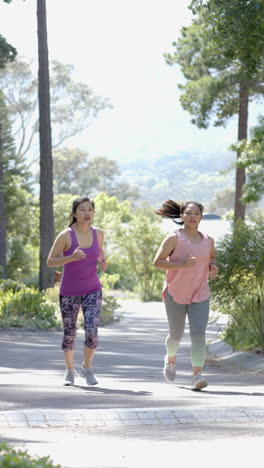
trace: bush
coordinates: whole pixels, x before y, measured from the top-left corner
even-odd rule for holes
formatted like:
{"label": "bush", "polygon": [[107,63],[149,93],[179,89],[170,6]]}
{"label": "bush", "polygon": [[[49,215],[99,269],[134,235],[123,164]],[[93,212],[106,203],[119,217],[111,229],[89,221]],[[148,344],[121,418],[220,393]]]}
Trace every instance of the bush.
{"label": "bush", "polygon": [[104,294],[103,295],[102,308],[101,312],[100,321],[100,326],[113,322],[115,318],[114,315],[115,312],[120,306],[114,297],[110,295]]}
{"label": "bush", "polygon": [[117,274],[112,274],[104,273],[104,274],[100,276],[100,281],[103,288],[103,289],[110,290],[114,289],[115,284],[119,281],[120,277],[120,275],[116,273]]}
{"label": "bush", "polygon": [[[103,291],[102,309],[100,319],[100,326],[113,322],[115,318],[114,315],[115,311],[120,307],[116,299],[111,295]],[[59,304],[59,285],[55,285],[54,287],[46,290],[45,294],[48,300],[52,302],[53,306],[56,311],[57,315],[57,319],[61,322],[61,318]],[[81,311],[78,318],[78,325],[83,327],[83,317]]]}
{"label": "bush", "polygon": [[13,238],[8,241],[7,267],[7,276],[15,280],[18,280],[22,278],[31,274],[31,268],[34,263],[31,253],[27,249],[21,239],[17,238]]}
{"label": "bush", "polygon": [[44,292],[40,292],[36,289],[23,286],[18,289],[0,289],[0,326],[30,327],[43,328],[48,328],[56,326],[57,322],[55,314],[55,306],[50,302],[47,299]]}
{"label": "bush", "polygon": [[264,227],[264,220],[248,225],[242,222],[238,222],[233,225],[233,231],[226,235],[218,244],[217,255],[219,267],[219,274],[216,280],[211,282],[212,300],[212,306],[221,312],[230,315],[230,320],[224,334],[224,338],[233,348],[248,350],[255,348],[264,349],[264,241],[263,237]]}
{"label": "bush", "polygon": [[20,290],[23,286],[23,283],[21,283],[15,280],[11,279],[7,279],[3,280],[0,280],[0,290],[5,291],[9,290],[16,291]]}
{"label": "bush", "polygon": [[49,457],[45,457],[37,458],[30,456],[26,451],[18,450],[14,449],[3,443],[0,443],[0,467],[7,468],[34,468],[32,467],[41,468],[61,468],[61,465],[54,465]]}

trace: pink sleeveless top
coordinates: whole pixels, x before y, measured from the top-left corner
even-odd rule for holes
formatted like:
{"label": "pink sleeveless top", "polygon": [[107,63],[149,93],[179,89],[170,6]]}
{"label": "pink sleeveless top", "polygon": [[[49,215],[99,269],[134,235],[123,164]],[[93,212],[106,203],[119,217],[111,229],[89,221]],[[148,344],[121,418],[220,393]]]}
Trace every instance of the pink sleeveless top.
{"label": "pink sleeveless top", "polygon": [[[97,273],[97,266],[96,268],[97,261],[100,251],[97,236],[96,229],[91,226],[93,241],[92,245],[88,248],[81,248],[86,254],[86,258],[68,263],[63,266],[63,271],[60,289],[60,294],[64,296],[80,296],[101,290],[101,285]],[[71,247],[62,254],[65,256],[71,255],[78,246],[78,242],[74,231],[71,227],[69,228],[71,239]]]}
{"label": "pink sleeveless top", "polygon": [[176,247],[170,256],[169,259],[176,262],[185,260],[190,256],[196,257],[196,263],[193,267],[181,268],[167,271],[165,283],[163,291],[163,300],[165,291],[167,290],[177,304],[190,304],[194,302],[201,302],[208,299],[210,295],[209,284],[208,286],[209,268],[211,244],[209,237],[201,232],[202,236],[201,242],[197,244],[190,241],[184,236],[183,230],[179,229],[176,233]]}

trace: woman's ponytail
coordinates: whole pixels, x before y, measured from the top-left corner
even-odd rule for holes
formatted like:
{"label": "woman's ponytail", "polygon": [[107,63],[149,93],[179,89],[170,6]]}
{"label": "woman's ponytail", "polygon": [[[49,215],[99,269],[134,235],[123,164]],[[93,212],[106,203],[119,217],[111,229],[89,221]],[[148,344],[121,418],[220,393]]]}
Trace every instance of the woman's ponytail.
{"label": "woman's ponytail", "polygon": [[166,218],[171,219],[178,224],[182,224],[182,222],[178,223],[174,219],[180,218],[181,213],[180,206],[179,204],[172,200],[168,200],[164,202],[163,202],[161,207],[157,210],[155,210],[155,213],[164,218]]}
{"label": "woman's ponytail", "polygon": [[182,213],[183,214],[190,204],[194,204],[195,205],[200,209],[201,213],[202,216],[204,207],[201,203],[194,201],[188,201],[180,205],[174,201],[172,200],[168,200],[164,202],[163,202],[161,207],[157,210],[155,210],[155,213],[164,218],[171,219],[177,224],[181,225],[185,223],[182,221],[176,221],[177,218],[181,218]]}

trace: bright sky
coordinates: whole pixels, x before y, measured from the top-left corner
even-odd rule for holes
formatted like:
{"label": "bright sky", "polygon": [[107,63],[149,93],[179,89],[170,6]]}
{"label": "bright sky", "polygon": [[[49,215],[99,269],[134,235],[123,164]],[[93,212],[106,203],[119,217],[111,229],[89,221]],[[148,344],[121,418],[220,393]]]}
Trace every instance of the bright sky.
{"label": "bright sky", "polygon": [[[208,130],[199,130],[190,123],[191,116],[180,108],[178,84],[184,82],[178,66],[169,67],[162,56],[166,52],[173,51],[172,42],[177,39],[181,27],[191,23],[191,12],[187,7],[191,0],[47,0],[49,57],[73,65],[75,69],[75,79],[87,83],[94,91],[96,95],[109,98],[114,108],[103,112],[84,133],[68,141],[66,145],[79,147],[93,155],[99,155],[118,160],[155,158],[165,155],[176,155],[183,151],[218,153],[226,152],[229,145],[236,140],[237,130],[237,122],[234,118],[225,129],[212,127]],[[26,60],[37,57],[36,0],[15,0],[9,5],[0,0],[0,33],[13,45],[17,48],[19,54]],[[257,119],[255,113],[252,123]]]}

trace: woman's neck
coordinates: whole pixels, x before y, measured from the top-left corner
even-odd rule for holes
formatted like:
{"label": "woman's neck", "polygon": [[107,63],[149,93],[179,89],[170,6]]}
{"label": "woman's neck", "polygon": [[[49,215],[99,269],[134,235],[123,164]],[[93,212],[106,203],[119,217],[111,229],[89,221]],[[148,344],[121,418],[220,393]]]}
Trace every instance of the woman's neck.
{"label": "woman's neck", "polygon": [[72,226],[75,230],[76,231],[80,233],[86,233],[91,231],[91,229],[90,224],[84,223],[77,223],[79,222],[76,223]]}
{"label": "woman's neck", "polygon": [[197,237],[199,234],[200,236],[200,234],[197,227],[192,228],[186,227],[184,225],[183,230],[186,236],[193,238]]}

